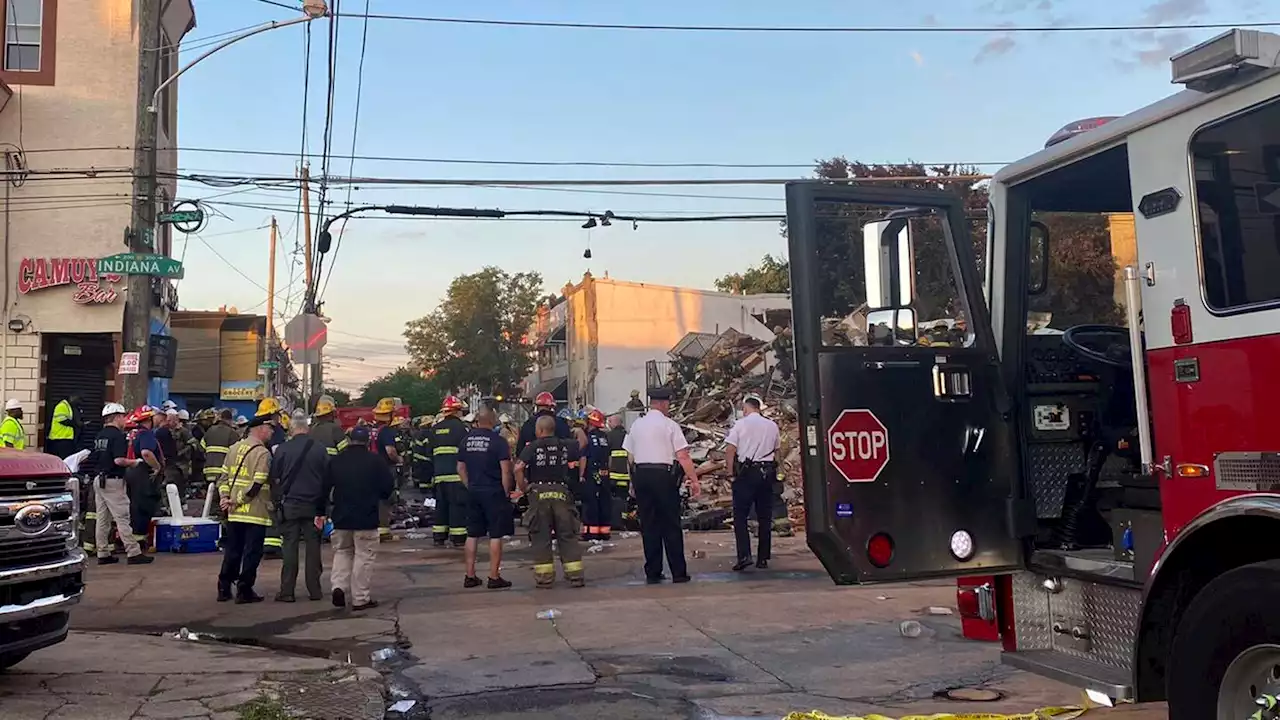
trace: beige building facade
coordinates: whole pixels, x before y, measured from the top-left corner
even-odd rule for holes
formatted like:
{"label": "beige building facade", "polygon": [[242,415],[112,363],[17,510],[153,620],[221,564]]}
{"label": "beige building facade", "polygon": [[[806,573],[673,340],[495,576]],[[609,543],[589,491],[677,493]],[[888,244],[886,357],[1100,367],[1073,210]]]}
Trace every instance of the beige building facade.
{"label": "beige building facade", "polygon": [[[0,59],[0,148],[4,161],[0,205],[3,209],[4,299],[0,322],[0,372],[4,398],[22,401],[29,447],[42,445],[53,404],[74,393],[82,397],[86,420],[96,420],[102,401],[118,398],[116,376],[125,303],[146,302],[161,319],[166,307],[176,307],[176,295],[168,281],[155,280],[149,298],[127,298],[125,278],[97,272],[97,259],[129,251],[124,241],[130,222],[140,52],[159,52],[162,78],[176,68],[178,43],[195,25],[192,0],[162,0],[164,38],[139,38],[137,0],[6,0],[0,4],[0,19],[6,27],[5,50]],[[177,87],[165,94],[159,106],[159,173],[176,172]],[[161,229],[155,236],[155,252],[169,255],[173,245],[169,230]],[[177,181],[167,177],[159,190],[161,210],[173,200]]]}

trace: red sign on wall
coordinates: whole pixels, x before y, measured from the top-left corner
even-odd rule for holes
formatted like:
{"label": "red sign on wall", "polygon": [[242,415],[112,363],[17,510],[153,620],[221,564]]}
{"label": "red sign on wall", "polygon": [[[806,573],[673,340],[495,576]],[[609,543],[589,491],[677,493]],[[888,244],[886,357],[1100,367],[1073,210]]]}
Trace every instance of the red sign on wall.
{"label": "red sign on wall", "polygon": [[108,304],[114,302],[120,295],[112,285],[122,282],[123,276],[108,274],[100,275],[96,269],[97,260],[93,258],[23,258],[20,263],[17,287],[19,293],[24,295],[34,291],[66,285],[76,285],[76,291],[71,300],[78,304]]}

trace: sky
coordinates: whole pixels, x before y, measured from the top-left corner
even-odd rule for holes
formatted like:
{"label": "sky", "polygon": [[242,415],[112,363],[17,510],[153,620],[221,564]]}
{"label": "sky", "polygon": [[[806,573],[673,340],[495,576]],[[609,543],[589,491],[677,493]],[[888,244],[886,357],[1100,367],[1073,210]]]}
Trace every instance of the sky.
{"label": "sky", "polygon": [[[1252,22],[1269,20],[1259,0],[895,0],[682,0],[368,0],[370,13],[441,18],[647,24],[917,28],[899,33],[726,33],[521,27],[373,19],[346,17],[339,19],[329,175],[413,179],[414,185],[331,187],[326,216],[363,203],[512,209],[545,209],[642,214],[784,213],[781,185],[549,188],[447,187],[430,181],[611,179],[796,178],[809,175],[815,160],[840,155],[863,162],[980,163],[986,172],[1038,150],[1055,130],[1078,118],[1126,114],[1177,90],[1169,82],[1168,56],[1220,31],[1031,32],[928,32],[929,28]],[[329,323],[329,383],[352,389],[403,364],[404,323],[433,311],[453,277],[489,266],[541,273],[550,293],[590,272],[631,281],[698,287],[786,249],[776,222],[623,225],[584,231],[580,221],[450,221],[394,218],[372,213],[349,221],[318,282]],[[270,31],[220,51],[182,76],[179,93],[179,164],[182,172],[293,177],[305,147],[313,176],[324,174],[328,20],[312,22],[309,81],[303,25]],[[275,313],[280,324],[301,309],[299,192],[293,188],[217,188],[184,180],[179,198],[207,198],[216,212],[202,233],[174,243],[188,270],[178,290],[183,308],[264,311],[272,216],[279,226]],[[184,41],[183,63],[206,51],[200,39],[299,14],[260,0],[194,0],[198,25]],[[607,163],[776,163],[775,168],[627,168]],[[366,0],[328,0],[344,13],[364,13]],[[604,163],[590,166],[503,165],[519,161]],[[267,151],[269,156],[210,150]],[[352,154],[401,160],[349,159]]]}

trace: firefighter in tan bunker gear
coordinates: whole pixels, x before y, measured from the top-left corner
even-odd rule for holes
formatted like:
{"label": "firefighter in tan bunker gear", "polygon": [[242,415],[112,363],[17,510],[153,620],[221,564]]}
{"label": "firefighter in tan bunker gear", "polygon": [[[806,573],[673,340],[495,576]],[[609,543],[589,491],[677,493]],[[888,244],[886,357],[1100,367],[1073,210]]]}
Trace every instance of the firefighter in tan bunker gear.
{"label": "firefighter in tan bunker gear", "polygon": [[250,422],[246,437],[232,446],[226,456],[225,471],[219,481],[220,504],[227,517],[222,566],[218,577],[217,600],[222,603],[234,598],[236,603],[256,603],[264,599],[254,591],[258,567],[262,558],[267,532],[271,525],[271,497],[268,483],[271,455],[265,443],[274,432],[273,422],[278,418],[278,411],[256,415]]}
{"label": "firefighter in tan bunker gear", "polygon": [[553,586],[556,575],[552,539],[554,533],[565,577],[573,588],[585,585],[581,546],[578,539],[579,525],[571,486],[577,486],[578,472],[575,466],[581,453],[577,441],[557,439],[555,417],[545,416],[537,419],[535,426],[535,441],[525,447],[515,467],[518,489],[530,496],[530,506],[524,521],[529,528],[534,557],[534,571],[536,587],[545,589]]}

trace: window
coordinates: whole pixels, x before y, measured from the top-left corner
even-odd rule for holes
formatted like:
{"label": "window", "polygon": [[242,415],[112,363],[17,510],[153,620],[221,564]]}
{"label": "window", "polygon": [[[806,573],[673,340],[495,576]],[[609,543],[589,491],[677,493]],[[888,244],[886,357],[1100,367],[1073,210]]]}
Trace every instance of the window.
{"label": "window", "polygon": [[14,84],[52,85],[54,69],[54,46],[57,0],[3,0],[0,4],[0,16],[4,19],[5,39],[3,62],[3,80]]}
{"label": "window", "polygon": [[1193,136],[1191,146],[1199,227],[1199,238],[1205,301],[1211,310],[1232,311],[1280,301],[1280,102],[1274,101],[1200,130]]}

